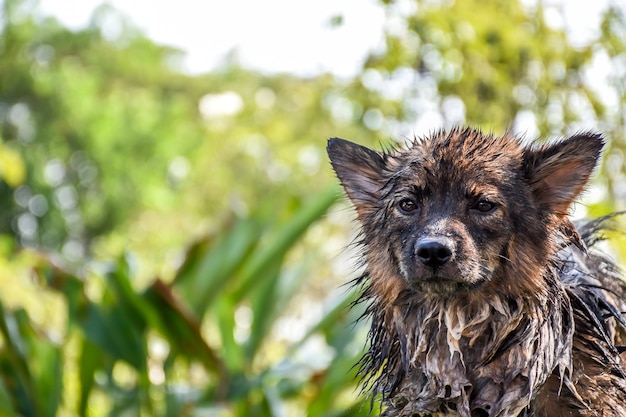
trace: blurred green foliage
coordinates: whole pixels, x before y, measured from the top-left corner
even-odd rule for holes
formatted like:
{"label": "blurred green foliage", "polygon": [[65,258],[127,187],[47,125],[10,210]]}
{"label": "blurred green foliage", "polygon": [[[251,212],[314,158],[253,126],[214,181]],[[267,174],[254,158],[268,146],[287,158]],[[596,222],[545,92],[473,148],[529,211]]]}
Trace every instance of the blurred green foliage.
{"label": "blurred green foliage", "polygon": [[[368,416],[370,403],[359,395],[353,366],[361,354],[365,328],[353,323],[360,311],[348,309],[354,293],[342,285],[351,269],[349,254],[341,249],[349,240],[350,214],[345,205],[332,209],[340,192],[325,161],[325,138],[337,135],[371,145],[426,133],[423,129],[466,123],[499,133],[510,127],[550,138],[592,128],[606,132],[611,144],[583,211],[598,215],[623,207],[626,195],[624,171],[626,79],[626,20],[620,8],[607,9],[596,37],[583,45],[573,45],[564,29],[551,26],[543,3],[466,0],[461,2],[380,1],[387,17],[384,47],[374,50],[353,79],[338,79],[329,73],[307,78],[286,74],[262,74],[240,67],[233,56],[212,73],[193,77],[178,70],[181,52],[152,43],[109,6],[99,7],[86,30],[71,31],[40,15],[29,0],[4,0],[0,42],[0,398],[0,416]],[[114,18],[123,30],[112,37],[104,28]],[[337,15],[332,24],[344,24]]]}

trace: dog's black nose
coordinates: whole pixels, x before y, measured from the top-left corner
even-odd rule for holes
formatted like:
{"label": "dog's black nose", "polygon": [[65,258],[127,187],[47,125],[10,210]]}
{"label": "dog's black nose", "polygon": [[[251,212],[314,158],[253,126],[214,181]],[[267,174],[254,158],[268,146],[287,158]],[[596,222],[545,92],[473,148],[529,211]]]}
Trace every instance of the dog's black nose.
{"label": "dog's black nose", "polygon": [[442,266],[452,258],[453,252],[452,246],[448,239],[440,238],[426,238],[418,241],[416,247],[416,254],[419,260],[425,265],[434,269]]}

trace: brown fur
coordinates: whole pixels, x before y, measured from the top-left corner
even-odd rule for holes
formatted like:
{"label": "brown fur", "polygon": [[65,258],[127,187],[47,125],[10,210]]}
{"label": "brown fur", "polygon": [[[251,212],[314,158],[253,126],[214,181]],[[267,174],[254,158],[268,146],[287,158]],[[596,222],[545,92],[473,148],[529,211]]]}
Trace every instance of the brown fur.
{"label": "brown fur", "polygon": [[619,312],[624,310],[625,287],[611,262],[590,250],[601,221],[576,228],[567,217],[569,207],[584,188],[598,160],[603,143],[601,135],[586,133],[544,146],[525,146],[510,134],[494,137],[469,128],[440,132],[431,137],[416,140],[406,149],[379,152],[339,139],[330,139],[328,149],[331,163],[354,206],[361,226],[365,274],[356,281],[365,287],[360,301],[367,301],[366,315],[370,317],[369,350],[360,362],[365,387],[371,389],[373,398],[381,398],[384,416],[512,416],[626,416],[626,379],[616,343],[621,343],[625,323]]}

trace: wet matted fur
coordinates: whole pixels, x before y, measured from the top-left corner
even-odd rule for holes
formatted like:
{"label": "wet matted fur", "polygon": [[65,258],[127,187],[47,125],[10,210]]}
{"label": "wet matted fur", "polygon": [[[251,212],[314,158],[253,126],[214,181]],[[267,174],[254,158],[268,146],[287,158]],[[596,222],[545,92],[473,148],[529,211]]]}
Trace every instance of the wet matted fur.
{"label": "wet matted fur", "polygon": [[567,216],[571,204],[583,190],[599,158],[604,142],[600,134],[583,133],[541,146],[528,146],[512,135],[494,136],[468,128],[445,131],[414,141],[406,148],[378,152],[338,138],[327,143],[332,166],[358,214],[365,273],[354,282],[364,288],[359,302],[366,302],[366,316],[372,319],[367,351],[359,364],[364,388],[381,401],[383,416],[477,417],[514,416],[626,416],[626,378],[620,354],[626,327],[621,311],[625,311],[626,288],[615,265],[595,249],[598,234],[606,218],[574,226]]}

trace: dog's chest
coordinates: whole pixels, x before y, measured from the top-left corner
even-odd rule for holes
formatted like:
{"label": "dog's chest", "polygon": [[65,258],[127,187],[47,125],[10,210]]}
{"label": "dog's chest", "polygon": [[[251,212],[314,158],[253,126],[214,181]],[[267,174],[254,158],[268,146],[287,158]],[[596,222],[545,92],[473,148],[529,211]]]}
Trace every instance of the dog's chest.
{"label": "dog's chest", "polygon": [[484,310],[467,317],[448,309],[436,316],[415,314],[412,320],[404,321],[397,331],[404,331],[406,335],[402,348],[403,363],[408,364],[404,370],[405,376],[390,401],[389,416],[409,416],[413,415],[438,417],[455,416],[463,417],[486,416],[521,416],[529,405],[538,387],[543,383],[562,355],[563,347],[541,341],[543,335],[550,335],[561,320],[529,323],[522,315],[512,315],[505,311],[504,315],[487,306]]}

